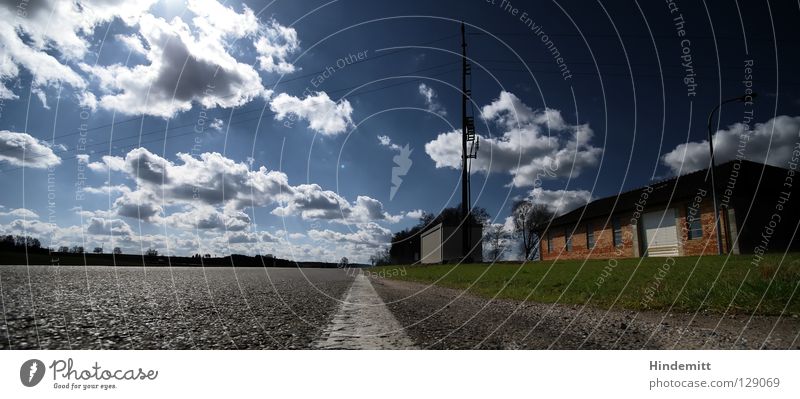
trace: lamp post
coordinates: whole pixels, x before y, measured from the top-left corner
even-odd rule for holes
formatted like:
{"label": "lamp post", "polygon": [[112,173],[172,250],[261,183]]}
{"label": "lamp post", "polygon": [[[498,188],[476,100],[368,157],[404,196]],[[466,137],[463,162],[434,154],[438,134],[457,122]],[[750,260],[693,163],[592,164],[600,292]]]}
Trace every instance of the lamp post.
{"label": "lamp post", "polygon": [[725,100],[721,102],[715,107],[713,108],[708,117],[707,128],[710,158],[710,169],[713,209],[715,216],[715,225],[717,245],[719,255],[723,255],[723,249],[721,235],[721,231],[719,209],[716,196],[715,171],[715,163],[713,142],[712,121],[713,117],[716,112],[722,105],[733,102],[752,102],[758,94],[754,92],[753,93]]}

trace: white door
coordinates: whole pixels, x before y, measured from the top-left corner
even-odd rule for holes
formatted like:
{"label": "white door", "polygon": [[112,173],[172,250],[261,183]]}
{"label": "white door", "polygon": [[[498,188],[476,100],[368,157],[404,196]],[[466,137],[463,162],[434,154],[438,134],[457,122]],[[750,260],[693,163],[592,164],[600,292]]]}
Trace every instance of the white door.
{"label": "white door", "polygon": [[675,256],[679,255],[678,246],[679,241],[677,232],[675,211],[672,207],[663,211],[650,212],[643,215],[643,230],[645,233],[646,240],[647,256]]}

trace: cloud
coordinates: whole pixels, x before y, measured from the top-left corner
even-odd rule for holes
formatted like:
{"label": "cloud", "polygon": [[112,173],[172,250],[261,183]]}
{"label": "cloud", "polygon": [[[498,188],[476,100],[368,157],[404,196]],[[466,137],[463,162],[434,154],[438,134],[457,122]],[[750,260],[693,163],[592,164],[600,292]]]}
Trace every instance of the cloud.
{"label": "cloud", "polygon": [[0,212],[0,216],[9,216],[18,218],[29,219],[38,219],[39,215],[32,211],[28,209],[24,208],[17,208],[7,212]]}
{"label": "cloud", "polygon": [[154,221],[157,216],[164,212],[159,200],[154,193],[143,190],[136,191],[129,191],[124,193],[114,201],[113,206],[116,215],[120,216],[149,221]]}
{"label": "cloud", "polygon": [[3,61],[0,65],[0,98],[8,99],[18,97],[2,83],[18,77],[21,67],[27,70],[33,75],[32,90],[46,104],[44,87],[66,84],[79,89],[86,88],[86,82],[78,73],[68,66],[68,62],[80,60],[89,52],[91,44],[87,37],[91,35],[95,27],[118,17],[127,24],[134,24],[138,17],[152,6],[154,0],[133,1],[115,0],[89,0],[73,1],[45,0],[26,2],[5,0],[0,2],[0,20],[5,21],[0,27],[0,45],[4,53]]}
{"label": "cloud", "polygon": [[52,236],[56,232],[60,230],[55,224],[43,222],[38,220],[24,219],[16,219],[6,225],[0,225],[0,231],[4,234],[14,234],[29,235],[38,238],[44,242],[43,238]]}
{"label": "cloud", "polygon": [[[725,129],[716,132],[713,137],[715,160],[718,164],[735,159],[739,157],[752,161],[785,168],[792,157],[792,152],[798,140],[798,131],[800,131],[800,117],[794,117],[783,115],[769,120],[765,123],[756,123],[750,131],[747,125],[740,123],[735,124]],[[687,173],[707,168],[709,164],[709,148],[707,139],[699,142],[690,142],[681,144],[671,151],[661,157],[662,163],[670,168],[673,173]]]}
{"label": "cloud", "polygon": [[422,217],[425,213],[423,210],[417,209],[419,210],[413,210],[406,213],[406,217],[413,219],[418,219]]}
{"label": "cloud", "polygon": [[379,135],[377,136],[380,145],[391,149],[397,151],[401,151],[402,147],[392,142],[391,138],[385,135]]}
{"label": "cloud", "polygon": [[[228,108],[242,105],[266,93],[258,74],[250,65],[238,62],[226,49],[226,39],[239,39],[257,30],[257,21],[246,5],[242,14],[235,13],[230,8],[219,6],[216,2],[191,1],[188,8],[197,15],[192,21],[196,28],[194,33],[189,25],[177,17],[169,21],[146,14],[140,18],[138,35],[123,39],[128,45],[138,49],[148,49],[144,55],[149,63],[130,67],[119,64],[107,66],[92,66],[81,63],[81,68],[97,78],[104,93],[98,101],[101,107],[127,114],[143,114],[169,118],[180,112],[189,110],[195,102],[206,108]],[[220,12],[212,18],[201,4],[217,4],[213,9],[221,8],[228,11]],[[132,44],[138,40],[142,40],[141,45]]]}
{"label": "cloud", "polygon": [[363,223],[373,221],[387,221],[393,223],[399,221],[401,217],[392,215],[385,211],[382,202],[366,196],[358,196],[354,203],[350,203],[347,199],[332,191],[322,189],[318,184],[302,184],[292,188],[290,198],[281,206],[276,208],[271,212],[275,215],[283,217],[287,216],[298,215],[305,219],[316,219],[336,221],[344,223]]}
{"label": "cloud", "polygon": [[222,131],[224,125],[224,121],[220,119],[216,118],[215,117],[209,125],[210,128],[218,131]]}
{"label": "cloud", "polygon": [[61,158],[53,152],[48,143],[39,140],[26,133],[21,133],[4,130],[0,130],[0,161],[5,161],[12,165],[43,169],[61,164]]}
{"label": "cloud", "polygon": [[162,222],[169,226],[186,230],[203,229],[212,229],[232,231],[241,231],[251,226],[251,219],[247,213],[233,209],[225,208],[221,211],[211,206],[205,205],[197,205],[184,212],[175,212],[163,218]]}
{"label": "cloud", "polygon": [[[272,92],[264,88],[254,64],[266,72],[285,73],[297,70],[286,58],[299,50],[299,38],[294,28],[283,26],[273,18],[263,24],[247,5],[238,6],[239,11],[217,0],[188,0],[186,12],[167,21],[148,12],[157,0],[83,0],[67,1],[55,0],[19,1],[2,0],[0,4],[0,45],[3,49],[3,58],[0,64],[0,99],[15,99],[19,97],[6,84],[17,79],[22,69],[28,70],[32,77],[31,90],[47,109],[46,88],[68,85],[80,90],[75,94],[81,105],[95,109],[99,107],[127,114],[157,116],[167,118],[189,109],[196,103],[206,108],[228,108],[242,105],[258,97],[269,97]],[[118,19],[123,22],[128,33],[112,35],[104,46],[117,42],[133,53],[143,56],[145,63],[137,65],[93,65],[85,59],[93,50],[95,29]],[[255,52],[256,62],[239,62],[234,55],[244,53],[250,45]],[[94,88],[97,82],[98,93],[86,91]]]}
{"label": "cloud", "polygon": [[87,233],[94,235],[103,235],[124,236],[128,237],[133,235],[133,232],[128,224],[122,220],[118,219],[107,219],[96,217],[92,217],[86,229]]}
{"label": "cloud", "polygon": [[[570,125],[565,122],[559,111],[554,109],[534,110],[523,103],[514,94],[503,91],[497,99],[482,108],[482,117],[500,129],[503,133],[498,137],[489,137],[478,135],[480,143],[477,159],[472,160],[472,172],[476,172],[509,174],[512,178],[511,184],[515,187],[532,187],[546,179],[561,178],[580,175],[586,168],[596,166],[603,149],[590,145],[593,132],[588,124]],[[461,169],[461,130],[438,134],[436,139],[426,143],[425,150],[438,168]]]}
{"label": "cloud", "polygon": [[420,83],[418,87],[418,91],[420,95],[424,98],[428,111],[434,113],[438,114],[445,117],[447,113],[443,106],[439,103],[437,98],[437,94],[434,89],[428,86],[424,83]]}
{"label": "cloud", "polygon": [[[305,220],[315,219],[351,223],[362,223],[374,221],[399,222],[401,216],[391,214],[385,210],[381,202],[367,196],[359,196],[352,202],[332,191],[324,189],[317,184],[302,184],[295,186],[289,184],[287,175],[282,172],[268,170],[263,166],[254,170],[246,163],[236,162],[217,153],[204,153],[196,157],[181,153],[177,155],[178,162],[170,161],[152,153],[144,148],[136,148],[123,157],[103,157],[102,162],[90,163],[90,167],[111,169],[122,173],[137,184],[134,188],[91,188],[84,190],[93,193],[121,192],[120,196],[113,202],[112,211],[116,215],[154,222],[162,222],[186,229],[216,229],[241,230],[251,225],[250,217],[240,210],[248,206],[262,207],[278,204],[271,212],[278,216],[299,216]],[[164,216],[164,208],[174,205],[184,206],[183,210]]]}
{"label": "cloud", "polygon": [[83,191],[90,194],[106,195],[110,195],[123,194],[131,191],[129,187],[121,184],[113,186],[106,185],[99,187],[84,187]]}
{"label": "cloud", "polygon": [[352,125],[352,114],[353,110],[348,100],[336,103],[324,92],[318,92],[302,99],[283,93],[276,96],[270,101],[270,109],[276,113],[275,119],[282,121],[292,116],[308,121],[310,129],[327,136],[333,136],[345,132],[348,126]]}
{"label": "cloud", "polygon": [[286,60],[289,55],[300,49],[298,36],[294,28],[282,26],[272,18],[262,29],[262,35],[254,44],[258,59],[260,69],[269,72],[286,73],[290,73],[296,70],[295,66]]}
{"label": "cloud", "polygon": [[233,232],[226,234],[224,240],[231,244],[258,243],[274,242],[278,240],[268,232]]}
{"label": "cloud", "polygon": [[548,190],[537,187],[529,193],[529,198],[535,203],[539,203],[547,205],[549,211],[553,212],[557,216],[564,214],[588,203],[592,198],[591,192],[584,190]]}
{"label": "cloud", "polygon": [[[247,206],[264,206],[272,204],[281,196],[290,196],[294,190],[289,184],[285,173],[274,171],[269,171],[264,167],[254,170],[244,163],[238,163],[218,153],[204,153],[196,157],[182,153],[177,154],[178,162],[173,162],[152,153],[143,147],[132,150],[124,157],[103,157],[103,166],[121,172],[136,182],[137,188],[128,197],[138,196],[138,199],[148,199],[144,202],[163,202],[169,205],[180,204],[231,205],[235,210]],[[136,204],[142,201],[131,201]],[[148,211],[151,216],[156,215]]]}
{"label": "cloud", "polygon": [[356,232],[344,233],[328,229],[324,230],[317,230],[313,229],[308,231],[308,235],[312,240],[321,241],[336,242],[358,244],[363,244],[372,247],[377,247],[389,242],[391,238],[391,231],[375,223],[365,223],[357,225],[358,229]]}
{"label": "cloud", "polygon": [[88,162],[88,159],[86,162],[89,169],[95,172],[101,173],[111,171],[123,171],[125,167],[125,163],[123,159],[119,157],[106,155],[102,157],[100,162]]}

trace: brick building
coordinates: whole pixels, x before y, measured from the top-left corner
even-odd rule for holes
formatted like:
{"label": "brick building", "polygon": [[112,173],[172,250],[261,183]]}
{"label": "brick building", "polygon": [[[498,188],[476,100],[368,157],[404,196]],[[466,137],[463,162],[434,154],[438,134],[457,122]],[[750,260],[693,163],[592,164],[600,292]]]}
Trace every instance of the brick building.
{"label": "brick building", "polygon": [[[540,245],[541,260],[655,256],[713,255],[718,252],[710,181],[706,169],[591,202],[553,220],[544,233]],[[797,164],[789,164],[790,170],[748,161],[735,160],[717,166],[715,174],[720,212],[721,234],[724,251],[736,254],[779,252],[798,249],[799,240],[794,234],[800,220],[800,212],[795,199],[800,193],[794,193],[793,186]]]}

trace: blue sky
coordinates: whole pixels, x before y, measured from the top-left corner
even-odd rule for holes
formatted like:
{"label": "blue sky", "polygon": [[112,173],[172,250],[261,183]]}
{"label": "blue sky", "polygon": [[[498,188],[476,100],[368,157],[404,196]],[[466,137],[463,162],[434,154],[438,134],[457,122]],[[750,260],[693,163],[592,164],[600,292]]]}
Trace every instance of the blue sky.
{"label": "blue sky", "polygon": [[[460,125],[459,20],[467,22],[468,54],[473,62],[472,101],[482,143],[478,158],[473,164],[473,200],[503,225],[513,199],[531,197],[562,213],[589,200],[706,166],[705,120],[709,110],[722,98],[740,95],[750,86],[760,95],[753,104],[731,104],[722,109],[715,142],[721,160],[732,159],[745,136],[747,158],[785,167],[800,127],[797,37],[792,23],[800,10],[792,3],[769,4],[607,1],[599,2],[408,1],[400,2],[344,1],[98,1],[69,2],[0,1],[2,57],[0,99],[0,231],[40,236],[49,245],[119,246],[132,254],[151,247],[172,254],[272,253],[289,259],[334,261],[344,255],[361,262],[387,243],[391,233],[415,224],[420,211],[434,212],[459,203],[458,129]],[[390,196],[395,158],[405,146],[410,150],[408,169],[394,196]]]}

